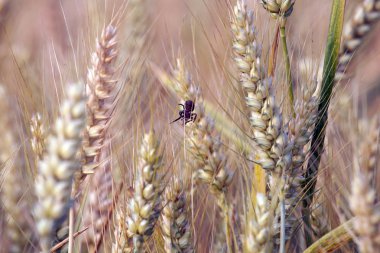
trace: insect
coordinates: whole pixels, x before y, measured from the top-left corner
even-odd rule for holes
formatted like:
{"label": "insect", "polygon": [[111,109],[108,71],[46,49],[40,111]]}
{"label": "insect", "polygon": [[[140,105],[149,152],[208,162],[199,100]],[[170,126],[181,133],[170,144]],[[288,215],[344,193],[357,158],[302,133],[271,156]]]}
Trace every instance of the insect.
{"label": "insect", "polygon": [[191,100],[187,100],[184,104],[180,104],[178,105],[182,106],[182,110],[179,111],[179,117],[170,123],[173,123],[179,120],[183,119],[185,125],[189,122],[193,122],[196,120],[197,114],[193,112],[195,107],[195,105],[193,101]]}

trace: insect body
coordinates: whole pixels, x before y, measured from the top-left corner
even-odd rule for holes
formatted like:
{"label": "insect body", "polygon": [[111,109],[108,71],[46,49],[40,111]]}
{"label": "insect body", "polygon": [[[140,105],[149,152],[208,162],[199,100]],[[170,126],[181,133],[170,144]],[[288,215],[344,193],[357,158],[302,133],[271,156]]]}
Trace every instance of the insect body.
{"label": "insect body", "polygon": [[187,100],[184,104],[180,104],[178,105],[182,106],[182,110],[179,111],[179,117],[175,120],[170,123],[173,123],[182,119],[184,122],[184,124],[188,124],[187,123],[192,121],[193,122],[196,120],[197,114],[193,112],[195,107],[195,105],[193,101],[191,100]]}

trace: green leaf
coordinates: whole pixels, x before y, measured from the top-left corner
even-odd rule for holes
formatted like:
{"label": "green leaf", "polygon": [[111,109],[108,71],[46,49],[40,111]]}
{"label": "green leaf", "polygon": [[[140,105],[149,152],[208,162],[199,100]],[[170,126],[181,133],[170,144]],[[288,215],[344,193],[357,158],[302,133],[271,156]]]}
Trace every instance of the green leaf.
{"label": "green leaf", "polygon": [[303,217],[306,228],[305,231],[307,244],[309,247],[312,243],[312,238],[310,232],[310,206],[312,202],[320,160],[323,152],[325,135],[325,130],[328,118],[328,109],[331,98],[334,85],[334,78],[338,62],[339,52],[344,19],[344,13],[346,1],[344,0],[333,0],[326,48],[325,53],[324,63],[322,84],[318,107],[318,119],[315,126],[311,144],[311,151],[310,158],[307,165],[307,169],[304,176],[306,180],[303,185],[304,192],[303,207]]}

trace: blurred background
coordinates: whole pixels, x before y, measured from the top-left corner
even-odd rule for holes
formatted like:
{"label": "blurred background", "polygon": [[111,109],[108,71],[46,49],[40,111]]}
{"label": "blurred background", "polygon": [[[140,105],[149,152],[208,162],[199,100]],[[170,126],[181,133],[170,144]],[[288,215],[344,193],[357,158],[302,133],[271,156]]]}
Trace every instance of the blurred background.
{"label": "blurred background", "polygon": [[[244,102],[237,88],[232,65],[231,40],[229,13],[236,1],[217,0],[13,0],[0,0],[0,83],[4,86],[21,116],[20,123],[27,128],[31,115],[37,112],[50,116],[45,118],[50,121],[57,112],[64,86],[68,81],[85,80],[91,52],[95,50],[95,41],[104,26],[111,22],[118,27],[120,68],[129,72],[123,77],[129,94],[134,94],[134,99],[126,101],[120,112],[122,116],[114,124],[125,126],[132,123],[136,115],[141,116],[139,120],[148,126],[152,124],[169,136],[165,143],[178,139],[181,133],[179,128],[174,130],[168,129],[168,123],[178,116],[178,99],[162,86],[148,66],[153,64],[170,72],[177,56],[182,54],[195,81],[201,88],[203,97],[212,103],[217,110],[240,126],[245,124]],[[329,184],[338,178],[347,193],[351,176],[344,169],[351,165],[350,146],[350,128],[357,117],[368,118],[379,113],[380,99],[380,25],[376,26],[348,67],[349,79],[337,85],[331,107],[331,116],[328,128],[328,146],[322,166],[320,184]],[[297,0],[287,24],[288,43],[291,56],[292,72],[297,88],[313,80],[320,80],[320,71],[323,61],[331,4],[331,0]],[[256,28],[263,46],[263,58],[265,62],[275,34],[276,23],[263,9],[257,0],[247,0],[256,13]],[[286,82],[281,54],[279,52],[275,85],[281,101],[283,101]],[[134,59],[138,50],[145,52],[138,57],[143,57],[143,78],[129,79],[133,70],[128,68],[128,63],[142,59]],[[347,0],[346,19],[350,18],[359,0]],[[328,187],[319,192],[324,196],[335,196],[337,188]],[[335,203],[325,202],[334,217]],[[140,33],[146,40],[141,46],[135,33]],[[118,136],[133,135],[119,129]],[[332,219],[332,228],[338,224],[340,219]],[[125,146],[128,141],[123,137],[120,145]],[[155,120],[151,123],[152,113]],[[177,140],[176,149],[180,146]]]}

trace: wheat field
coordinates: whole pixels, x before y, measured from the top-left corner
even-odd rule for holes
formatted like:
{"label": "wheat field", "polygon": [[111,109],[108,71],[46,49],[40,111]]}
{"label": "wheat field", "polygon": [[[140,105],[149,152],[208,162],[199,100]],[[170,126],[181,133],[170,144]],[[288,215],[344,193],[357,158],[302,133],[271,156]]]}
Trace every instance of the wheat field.
{"label": "wheat field", "polygon": [[54,1],[1,0],[0,8],[0,127],[5,132],[0,141],[0,253],[65,252],[139,253],[146,252],[188,253],[351,252],[380,253],[379,159],[380,107],[380,0],[100,0]]}

